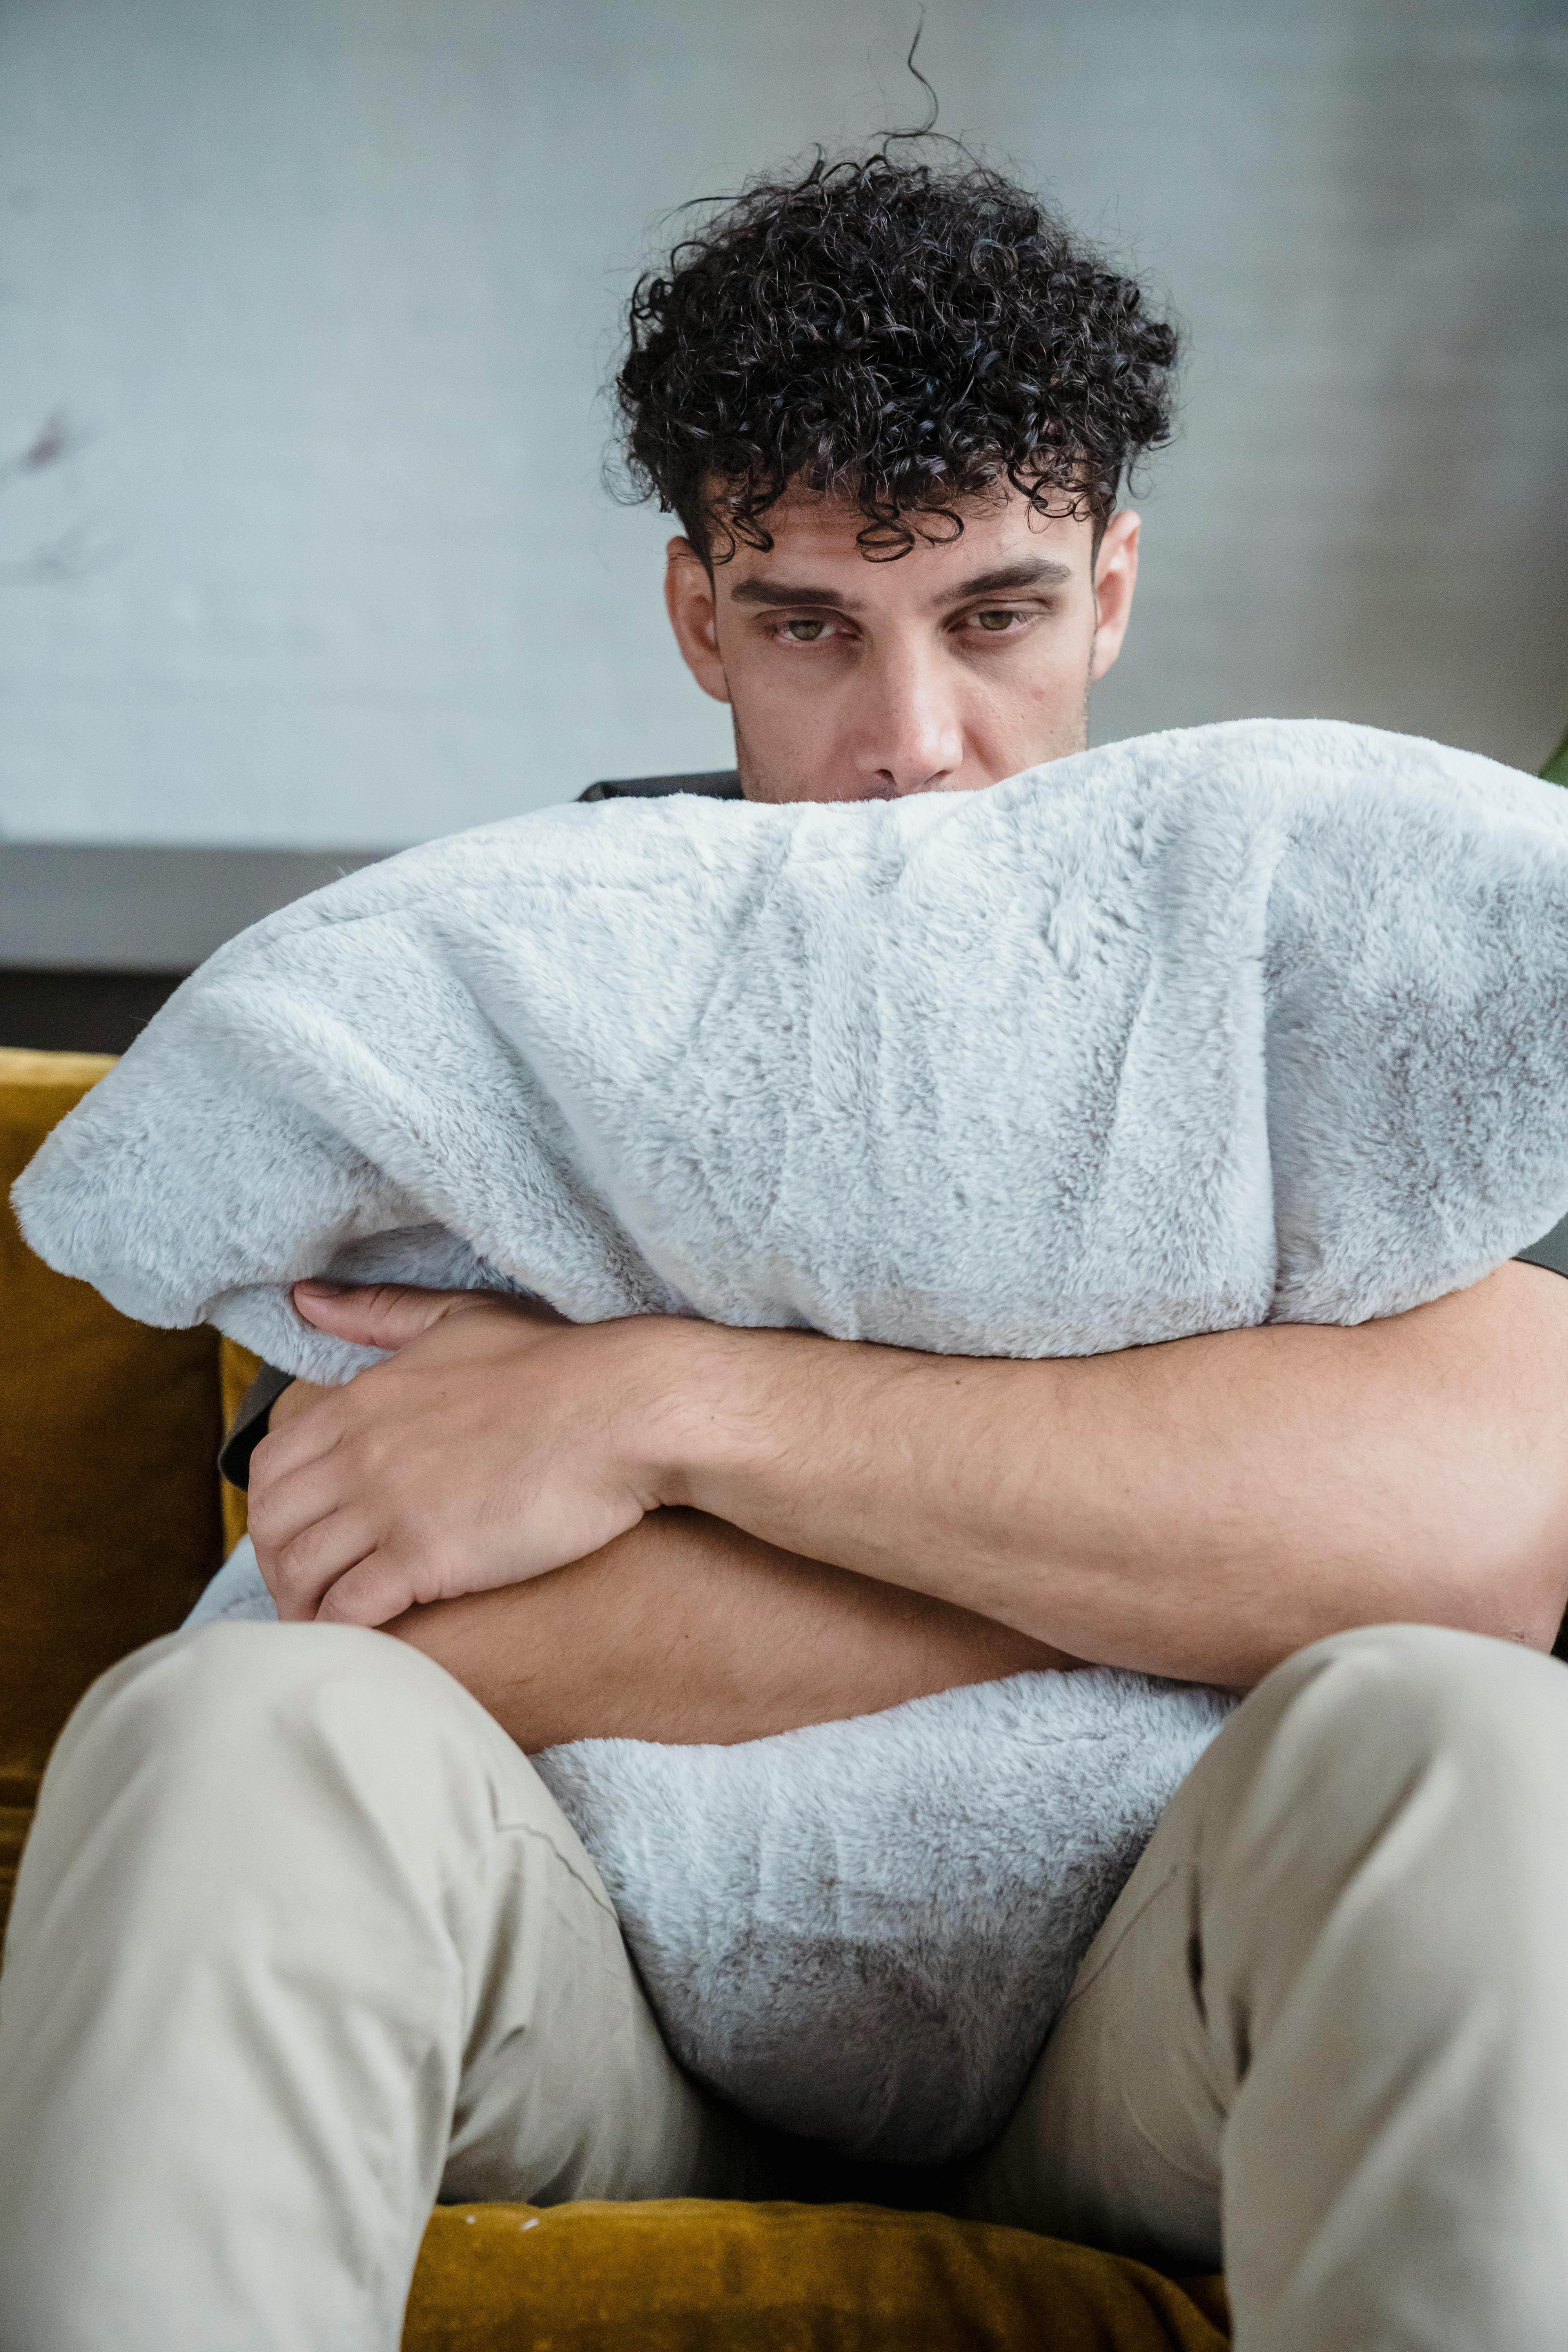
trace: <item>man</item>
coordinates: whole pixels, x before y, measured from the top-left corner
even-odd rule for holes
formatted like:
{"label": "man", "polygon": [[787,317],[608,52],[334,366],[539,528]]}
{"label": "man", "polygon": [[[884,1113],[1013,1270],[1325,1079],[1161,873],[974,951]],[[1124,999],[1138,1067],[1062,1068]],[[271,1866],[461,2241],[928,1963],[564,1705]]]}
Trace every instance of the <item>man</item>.
{"label": "man", "polygon": [[[395,1352],[342,1391],[284,1390],[254,1458],[251,1525],[282,1627],[219,1627],[152,1645],[100,1683],[60,1740],[23,1872],[0,2006],[0,2347],[390,2346],[431,2199],[765,2192],[781,2156],[681,2076],[661,2044],[594,1871],[522,1752],[589,1732],[729,1741],[1038,1664],[1107,1662],[1251,1692],[1173,1802],[1090,1954],[1011,2124],[959,2189],[963,2209],[1201,2269],[1227,2263],[1242,2352],[1558,2345],[1568,2210],[1568,1866],[1558,1792],[1568,1774],[1568,1686],[1547,1651],[1568,1598],[1568,1294],[1544,1251],[1458,1296],[1360,1329],[1274,1327],[1072,1362],[983,1362],[658,1318],[574,1328],[495,1300],[299,1288],[307,1320]],[[1087,693],[1120,649],[1135,580],[1138,521],[1114,501],[1131,459],[1165,435],[1173,339],[1120,279],[1005,182],[878,158],[755,192],[638,291],[622,391],[632,464],[685,526],[669,549],[669,616],[697,682],[732,707],[741,789],[769,801],[974,789],[1083,745]]]}

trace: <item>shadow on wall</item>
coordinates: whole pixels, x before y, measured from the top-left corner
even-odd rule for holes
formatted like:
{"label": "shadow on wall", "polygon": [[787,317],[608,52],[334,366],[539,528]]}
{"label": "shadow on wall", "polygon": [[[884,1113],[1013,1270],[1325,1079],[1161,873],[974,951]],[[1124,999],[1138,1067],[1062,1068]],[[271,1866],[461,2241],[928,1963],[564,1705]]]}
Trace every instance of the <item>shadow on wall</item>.
{"label": "shadow on wall", "polygon": [[[1563,557],[1568,454],[1568,407],[1561,398],[1563,149],[1561,92],[1550,78],[1526,89],[1502,47],[1479,45],[1462,65],[1415,42],[1396,50],[1369,46],[1345,80],[1339,179],[1364,228],[1342,286],[1345,314],[1333,324],[1332,349],[1373,355],[1358,406],[1372,426],[1353,478],[1337,484],[1326,452],[1325,497],[1354,500],[1347,529],[1357,549],[1324,652],[1347,709],[1372,724],[1408,725],[1412,708],[1423,712],[1421,730],[1443,740],[1471,741],[1487,720],[1476,710],[1475,640],[1484,627],[1494,667],[1482,691],[1504,739],[1503,713],[1538,706],[1542,677],[1558,675],[1568,705],[1568,565]],[[1447,186],[1458,217],[1434,218],[1432,193]],[[1487,623],[1483,608],[1501,604],[1510,614],[1507,631]],[[1503,120],[1520,129],[1520,109],[1528,110],[1523,141],[1498,138]],[[1401,718],[1388,709],[1389,680],[1397,679]]]}

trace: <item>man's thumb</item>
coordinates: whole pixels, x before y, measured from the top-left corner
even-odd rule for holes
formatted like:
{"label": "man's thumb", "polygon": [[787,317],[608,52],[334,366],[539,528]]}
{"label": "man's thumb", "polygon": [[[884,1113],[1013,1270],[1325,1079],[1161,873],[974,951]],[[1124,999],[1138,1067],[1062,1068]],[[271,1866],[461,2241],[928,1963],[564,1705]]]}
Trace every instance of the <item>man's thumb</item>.
{"label": "man's thumb", "polygon": [[437,1324],[466,1294],[426,1290],[402,1285],[346,1286],[311,1278],[293,1285],[291,1299],[302,1320],[313,1328],[355,1344],[394,1352]]}

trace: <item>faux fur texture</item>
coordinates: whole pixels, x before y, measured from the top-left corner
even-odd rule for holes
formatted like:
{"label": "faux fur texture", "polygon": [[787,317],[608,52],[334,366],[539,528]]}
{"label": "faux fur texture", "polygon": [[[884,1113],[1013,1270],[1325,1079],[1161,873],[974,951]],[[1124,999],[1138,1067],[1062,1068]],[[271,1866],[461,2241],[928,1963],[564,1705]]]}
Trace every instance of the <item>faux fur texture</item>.
{"label": "faux fur texture", "polygon": [[[1357,1322],[1462,1287],[1550,1228],[1568,1204],[1568,802],[1549,787],[1437,745],[1336,725],[1259,721],[1151,737],[1053,763],[978,794],[790,810],[682,799],[553,810],[405,854],[268,919],[204,966],[43,1148],[13,1196],[32,1246],[144,1321],[217,1326],[307,1378],[344,1379],[372,1357],[304,1328],[287,1304],[290,1280],[326,1272],[518,1288],[579,1319],[671,1310],[960,1353],[1079,1354],[1268,1320]],[[733,1750],[667,1750],[590,1742],[544,1766],[603,1867],[675,2046],[742,2105],[868,2153],[930,2157],[974,2144],[1005,2106],[1084,1942],[1168,1794],[1221,1715],[1212,1696],[1103,1674],[1037,1677]]]}
{"label": "faux fur texture", "polygon": [[784,2128],[876,2158],[931,2161],[984,2147],[1004,2124],[1086,1950],[1171,1797],[1234,1704],[1221,1695],[1104,1668],[1075,1674],[1030,1674],[911,1702],[885,1713],[732,1747],[668,1748],[630,1741],[581,1741],[534,1759],[568,1817],[593,1826],[593,1852],[677,2057],[747,2109]]}

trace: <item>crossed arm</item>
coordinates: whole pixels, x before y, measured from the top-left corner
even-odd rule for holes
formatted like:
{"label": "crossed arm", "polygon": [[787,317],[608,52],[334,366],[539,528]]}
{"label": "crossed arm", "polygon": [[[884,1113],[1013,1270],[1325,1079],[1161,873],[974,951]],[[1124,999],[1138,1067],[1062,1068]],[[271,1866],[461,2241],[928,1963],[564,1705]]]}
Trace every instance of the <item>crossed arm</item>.
{"label": "crossed arm", "polygon": [[491,1300],[300,1288],[297,1302],[313,1323],[398,1352],[342,1390],[289,1391],[252,1465],[252,1528],[280,1613],[385,1625],[447,1664],[528,1748],[595,1732],[668,1739],[739,1739],[1034,1665],[1094,1661],[1245,1688],[1305,1643],[1353,1623],[1424,1620],[1550,1647],[1568,1597],[1568,1283],[1515,1264],[1456,1297],[1355,1329],[1280,1326],[1062,1362],[969,1361],[780,1332],[737,1332],[672,1320],[565,1327]]}

